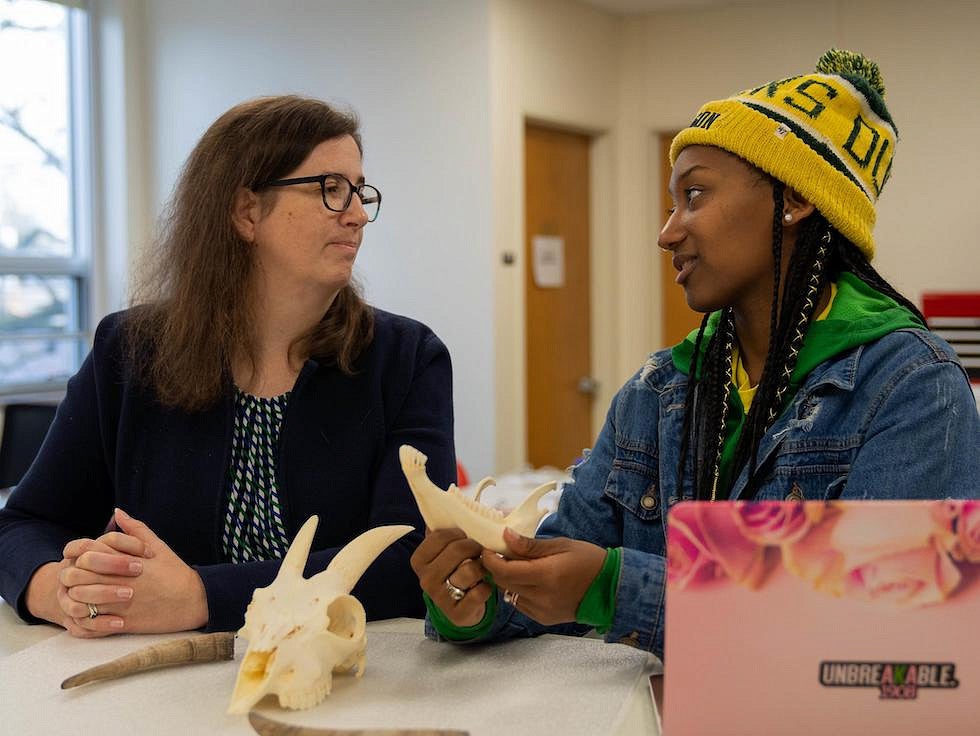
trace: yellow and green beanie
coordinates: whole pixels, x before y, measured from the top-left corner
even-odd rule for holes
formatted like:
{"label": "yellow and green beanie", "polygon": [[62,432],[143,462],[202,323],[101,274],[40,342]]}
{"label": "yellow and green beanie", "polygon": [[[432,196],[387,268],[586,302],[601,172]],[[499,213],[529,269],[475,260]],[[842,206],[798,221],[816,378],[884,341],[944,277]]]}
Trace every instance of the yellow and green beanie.
{"label": "yellow and green beanie", "polygon": [[884,103],[885,88],[877,65],[859,54],[832,48],[819,58],[815,73],[782,79],[737,94],[729,98],[705,103],[689,126],[676,135],[669,151],[672,165],[683,148],[692,145],[716,146],[739,156],[795,190],[812,202],[828,221],[871,260],[875,250],[872,232],[876,217],[875,203],[890,174],[898,132]]}

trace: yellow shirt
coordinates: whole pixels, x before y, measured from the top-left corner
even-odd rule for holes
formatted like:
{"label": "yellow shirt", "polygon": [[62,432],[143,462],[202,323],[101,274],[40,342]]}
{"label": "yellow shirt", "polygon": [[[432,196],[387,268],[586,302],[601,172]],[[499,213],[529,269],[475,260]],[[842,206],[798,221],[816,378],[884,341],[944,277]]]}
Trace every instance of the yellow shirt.
{"label": "yellow shirt", "polygon": [[[749,377],[742,364],[736,342],[732,356],[732,381],[739,394],[745,412],[747,415],[758,386],[751,385]],[[826,319],[836,296],[837,288],[835,283],[830,284],[830,298],[826,308],[816,317],[815,321],[820,321]]]}

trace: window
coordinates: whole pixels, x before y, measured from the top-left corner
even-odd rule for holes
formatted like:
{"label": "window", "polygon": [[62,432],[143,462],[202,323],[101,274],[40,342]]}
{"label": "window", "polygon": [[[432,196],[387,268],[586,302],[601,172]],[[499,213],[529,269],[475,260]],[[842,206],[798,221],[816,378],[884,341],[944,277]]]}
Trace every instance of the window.
{"label": "window", "polygon": [[91,279],[89,98],[87,32],[87,15],[83,9],[47,0],[0,0],[0,115],[0,394],[27,393],[61,388],[67,378],[77,370],[88,346],[88,299]]}

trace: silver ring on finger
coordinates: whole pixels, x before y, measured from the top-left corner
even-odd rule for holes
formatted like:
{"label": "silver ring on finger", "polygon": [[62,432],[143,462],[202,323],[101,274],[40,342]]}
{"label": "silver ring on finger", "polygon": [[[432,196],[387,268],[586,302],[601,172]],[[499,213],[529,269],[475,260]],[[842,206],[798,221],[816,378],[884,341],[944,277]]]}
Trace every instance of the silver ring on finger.
{"label": "silver ring on finger", "polygon": [[449,593],[451,599],[455,602],[461,601],[466,594],[467,591],[452,584],[448,577],[444,582],[446,588]]}
{"label": "silver ring on finger", "polygon": [[88,611],[88,618],[93,619],[97,618],[100,614],[98,609],[96,605],[91,603],[87,603]]}
{"label": "silver ring on finger", "polygon": [[509,590],[505,590],[503,597],[504,602],[509,604],[516,608],[520,593],[513,593]]}

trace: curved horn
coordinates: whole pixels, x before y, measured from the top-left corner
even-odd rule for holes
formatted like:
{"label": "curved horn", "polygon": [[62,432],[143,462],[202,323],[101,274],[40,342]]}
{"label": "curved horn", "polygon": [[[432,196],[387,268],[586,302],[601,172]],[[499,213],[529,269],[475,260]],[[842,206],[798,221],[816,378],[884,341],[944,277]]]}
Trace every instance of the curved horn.
{"label": "curved horn", "polygon": [[255,711],[250,711],[248,718],[254,730],[261,736],[467,736],[468,732],[455,730],[429,729],[379,729],[351,730],[297,726],[282,723],[266,717]]}
{"label": "curved horn", "polygon": [[418,507],[428,528],[432,530],[451,528],[455,526],[452,517],[443,510],[439,498],[444,491],[436,486],[428,477],[425,468],[427,457],[418,450],[408,445],[401,445],[399,455],[402,468]]}
{"label": "curved horn", "polygon": [[342,589],[345,593],[349,593],[365,571],[384,550],[395,541],[415,528],[408,525],[389,525],[373,528],[363,533],[344,546],[331,561],[326,569],[310,579],[317,580],[317,584]]}
{"label": "curved horn", "polygon": [[318,523],[318,515],[312,515],[303,525],[297,534],[283,559],[277,578],[287,575],[302,577]]}
{"label": "curved horn", "polygon": [[95,681],[115,679],[153,668],[188,663],[208,662],[230,660],[234,658],[234,632],[220,632],[164,642],[148,646],[104,664],[92,667],[61,682],[61,689],[69,689]]}

